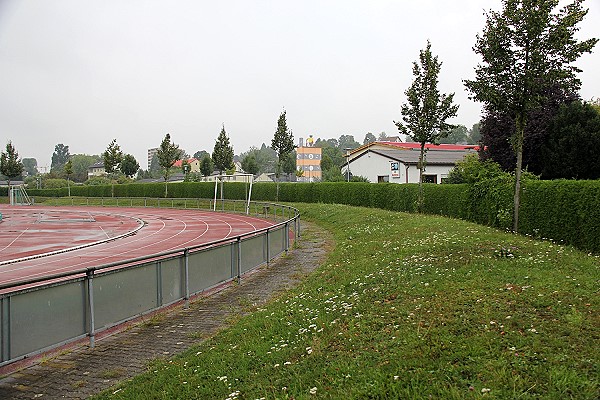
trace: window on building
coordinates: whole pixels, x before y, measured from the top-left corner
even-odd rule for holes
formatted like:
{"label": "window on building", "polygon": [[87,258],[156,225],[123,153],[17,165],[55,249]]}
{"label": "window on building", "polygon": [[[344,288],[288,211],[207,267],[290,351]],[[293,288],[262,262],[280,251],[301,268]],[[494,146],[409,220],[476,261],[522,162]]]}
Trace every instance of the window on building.
{"label": "window on building", "polygon": [[430,175],[424,174],[423,177],[423,183],[432,183],[437,184],[437,175]]}
{"label": "window on building", "polygon": [[390,182],[389,181],[389,175],[384,175],[382,176],[378,176],[378,181],[377,179],[378,183]]}

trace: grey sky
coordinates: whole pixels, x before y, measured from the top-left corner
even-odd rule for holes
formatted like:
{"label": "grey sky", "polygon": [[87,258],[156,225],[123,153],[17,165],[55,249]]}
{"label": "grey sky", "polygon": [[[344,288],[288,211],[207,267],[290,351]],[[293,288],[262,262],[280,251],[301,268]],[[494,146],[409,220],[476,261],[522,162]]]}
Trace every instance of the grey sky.
{"label": "grey sky", "polygon": [[[328,138],[350,133],[361,143],[367,132],[397,134],[393,120],[401,119],[399,110],[412,79],[411,68],[429,38],[433,52],[443,63],[439,84],[443,92],[456,92],[455,101],[460,105],[459,116],[452,121],[470,127],[479,120],[481,106],[468,100],[461,79],[474,78],[473,70],[479,59],[472,51],[476,34],[484,29],[484,10],[500,8],[500,0],[399,0],[245,1],[21,0],[0,0],[0,146],[11,140],[22,157],[36,157],[40,166],[48,166],[56,143],[68,144],[71,154],[100,154],[115,137],[125,153],[132,153],[145,169],[147,148],[158,146],[166,133],[190,154],[203,149],[211,152],[223,122],[237,155],[253,145],[270,144],[280,112],[285,107],[294,138],[312,136]],[[600,97],[600,47],[592,55],[584,55],[577,64],[582,70],[582,98]],[[588,0],[585,4],[590,10],[580,30],[580,38],[600,37],[600,0]]]}

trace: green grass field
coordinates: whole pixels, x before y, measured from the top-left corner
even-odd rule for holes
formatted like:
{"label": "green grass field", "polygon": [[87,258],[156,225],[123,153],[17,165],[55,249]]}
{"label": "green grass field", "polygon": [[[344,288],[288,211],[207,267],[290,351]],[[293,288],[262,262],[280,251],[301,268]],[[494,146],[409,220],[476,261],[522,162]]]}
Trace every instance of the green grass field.
{"label": "green grass field", "polygon": [[571,248],[531,239],[458,220],[336,205],[300,204],[302,218],[316,223],[333,233],[337,244],[326,262],[297,288],[239,320],[230,328],[174,359],[154,362],[144,374],[99,396],[99,398],[136,399],[295,399],[316,398],[423,399],[506,398],[595,399],[599,397],[598,373],[600,354],[599,281],[600,258]]}

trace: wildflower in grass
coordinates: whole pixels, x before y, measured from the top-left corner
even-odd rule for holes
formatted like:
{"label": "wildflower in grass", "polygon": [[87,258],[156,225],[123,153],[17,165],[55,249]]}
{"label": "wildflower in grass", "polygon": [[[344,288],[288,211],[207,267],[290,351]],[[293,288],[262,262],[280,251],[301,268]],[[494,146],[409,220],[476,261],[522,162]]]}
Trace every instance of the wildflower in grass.
{"label": "wildflower in grass", "polygon": [[237,399],[240,393],[240,391],[234,391],[228,395],[227,400],[232,400]]}
{"label": "wildflower in grass", "polygon": [[481,391],[482,394],[485,394],[490,392],[492,390],[488,388],[482,388]]}
{"label": "wildflower in grass", "polygon": [[309,392],[311,395],[315,395],[317,392],[317,387],[314,387],[310,389]]}

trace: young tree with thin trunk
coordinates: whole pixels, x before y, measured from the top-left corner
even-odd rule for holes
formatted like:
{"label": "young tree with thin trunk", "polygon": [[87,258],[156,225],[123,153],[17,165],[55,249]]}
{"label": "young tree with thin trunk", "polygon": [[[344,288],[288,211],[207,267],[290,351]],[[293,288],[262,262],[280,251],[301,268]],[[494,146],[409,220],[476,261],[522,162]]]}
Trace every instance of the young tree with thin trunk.
{"label": "young tree with thin trunk", "polygon": [[482,34],[478,34],[474,50],[483,60],[475,69],[476,79],[464,81],[466,88],[472,94],[471,98],[484,104],[486,111],[503,113],[512,117],[515,125],[515,132],[511,139],[516,156],[513,231],[518,231],[522,165],[523,161],[523,146],[529,113],[545,101],[544,89],[556,85],[568,92],[577,93],[581,84],[576,75],[580,70],[572,64],[584,53],[590,53],[598,39],[576,40],[575,35],[579,29],[578,25],[588,12],[582,6],[584,0],[576,0],[555,12],[560,0],[502,0],[502,12],[490,11],[486,13],[486,23]]}
{"label": "young tree with thin trunk", "polygon": [[279,116],[277,124],[277,129],[272,140],[272,144],[271,146],[277,153],[278,159],[276,169],[277,190],[276,199],[278,199],[279,187],[279,178],[282,171],[284,161],[289,154],[293,152],[295,148],[293,138],[293,132],[287,127],[286,113],[285,109]]}
{"label": "young tree with thin trunk", "polygon": [[168,195],[168,179],[170,175],[170,170],[173,165],[181,156],[181,151],[179,148],[179,146],[171,142],[171,138],[169,133],[167,133],[160,146],[156,154],[158,161],[159,165],[163,170],[163,176],[165,183],[165,197],[169,196]]}
{"label": "young tree with thin trunk", "polygon": [[102,154],[103,162],[105,171],[111,179],[111,196],[115,197],[114,196],[114,177],[112,176],[114,172],[118,170],[119,166],[122,161],[123,155],[119,145],[116,143],[116,139],[113,139],[107,148]]}
{"label": "young tree with thin trunk", "polygon": [[120,147],[114,138],[102,155],[105,170],[107,174],[111,174],[118,170],[123,158],[123,154]]}
{"label": "young tree with thin trunk", "polygon": [[64,172],[67,177],[68,196],[70,197],[71,196],[70,187],[70,176],[72,175],[73,171],[73,164],[71,160],[68,160],[64,167]]}
{"label": "young tree with thin trunk", "polygon": [[442,63],[438,61],[438,57],[431,54],[431,44],[428,40],[425,50],[420,50],[419,61],[413,62],[413,73],[414,79],[411,85],[405,92],[408,102],[401,106],[402,122],[394,121],[400,132],[410,137],[416,142],[420,143],[420,152],[418,165],[419,171],[419,194],[418,207],[420,212],[423,201],[423,174],[426,168],[426,150],[425,145],[429,143],[438,144],[440,139],[446,136],[454,126],[446,123],[447,119],[456,116],[459,106],[453,104],[454,93],[441,95],[438,89],[438,77]]}
{"label": "young tree with thin trunk", "polygon": [[0,155],[0,173],[7,177],[7,181],[10,192],[10,184],[11,178],[14,178],[22,174],[24,168],[16,150],[11,141],[9,141],[6,146],[6,152],[2,152]]}

